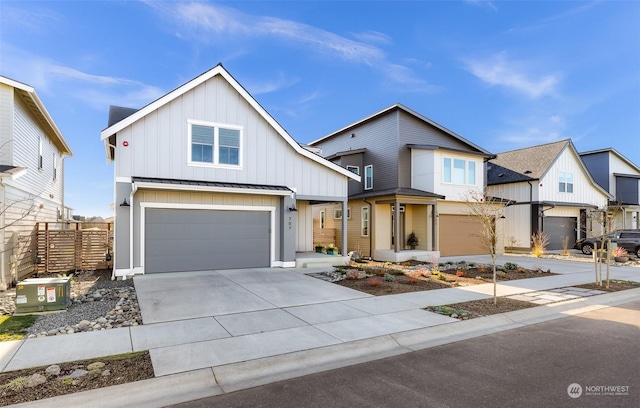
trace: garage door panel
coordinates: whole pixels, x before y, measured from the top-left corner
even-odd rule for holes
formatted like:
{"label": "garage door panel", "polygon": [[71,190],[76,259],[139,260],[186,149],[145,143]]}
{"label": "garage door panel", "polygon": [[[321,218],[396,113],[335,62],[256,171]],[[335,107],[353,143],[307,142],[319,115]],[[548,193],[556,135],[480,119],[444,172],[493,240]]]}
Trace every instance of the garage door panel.
{"label": "garage door panel", "polygon": [[488,254],[489,252],[483,240],[480,236],[483,232],[483,228],[480,222],[472,216],[464,215],[455,215],[439,214],[439,228],[440,248],[441,256],[469,255]]}
{"label": "garage door panel", "polygon": [[577,230],[577,218],[571,217],[543,217],[543,230],[549,237],[549,242],[546,249],[553,250],[558,250],[563,249],[563,240],[567,237],[569,238],[568,243],[568,248],[572,248],[576,242]]}
{"label": "garage door panel", "polygon": [[163,209],[148,209],[145,218],[145,273],[260,267],[270,267],[270,213],[263,211],[241,211]]}

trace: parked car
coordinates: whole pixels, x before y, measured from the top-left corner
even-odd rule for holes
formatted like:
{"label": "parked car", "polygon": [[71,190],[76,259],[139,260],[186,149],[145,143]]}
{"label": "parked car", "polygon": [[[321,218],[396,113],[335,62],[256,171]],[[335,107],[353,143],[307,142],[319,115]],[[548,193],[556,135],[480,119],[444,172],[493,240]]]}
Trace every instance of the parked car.
{"label": "parked car", "polygon": [[[607,247],[607,241],[610,239],[612,243],[616,243],[620,247],[624,248],[629,254],[634,254],[640,258],[640,230],[619,230],[604,236],[604,246]],[[602,242],[603,237],[594,237],[590,238],[585,238],[578,240],[573,248],[581,250],[584,254],[591,255],[596,243],[599,248],[603,245]]]}

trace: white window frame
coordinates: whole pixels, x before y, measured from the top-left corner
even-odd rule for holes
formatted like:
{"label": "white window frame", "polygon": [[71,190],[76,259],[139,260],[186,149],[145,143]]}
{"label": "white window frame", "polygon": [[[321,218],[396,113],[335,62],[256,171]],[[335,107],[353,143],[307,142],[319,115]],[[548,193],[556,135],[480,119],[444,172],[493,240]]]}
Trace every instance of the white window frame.
{"label": "white window frame", "polygon": [[574,191],[574,181],[573,172],[559,171],[558,178],[558,191],[561,193],[565,193],[572,194]]}
{"label": "white window frame", "polygon": [[357,175],[360,175],[360,170],[359,166],[349,165],[347,165],[346,168],[347,170],[352,172],[353,173]]}
{"label": "white window frame", "polygon": [[334,216],[333,214],[334,219],[342,219],[342,209],[334,209]]}
{"label": "white window frame", "polygon": [[370,229],[369,208],[367,207],[361,207],[361,228],[360,232],[362,237],[368,237],[370,233]]}
{"label": "white window frame", "polygon": [[347,219],[351,219],[351,207],[347,207]]}
{"label": "white window frame", "polygon": [[320,229],[325,229],[326,223],[326,214],[325,210],[321,210],[323,211],[320,211]]}
{"label": "white window frame", "polygon": [[43,170],[43,147],[43,142],[41,138],[39,140],[39,149],[38,164],[38,168],[39,170]]}
{"label": "white window frame", "polygon": [[[364,169],[364,188],[365,190],[369,190],[373,189],[373,165],[366,165]],[[371,173],[369,177],[367,174],[369,169]],[[368,183],[369,178],[370,179],[370,183]]]}
{"label": "white window frame", "polygon": [[[475,160],[471,160],[446,156],[442,160],[442,184],[459,185],[468,185],[473,186],[477,185],[477,172],[478,166]],[[456,182],[455,175],[455,161],[460,161],[464,162],[464,180],[462,183]],[[473,178],[470,177],[470,167],[471,162],[473,165]],[[449,170],[448,173],[445,169],[445,163],[449,162]]]}
{"label": "white window frame", "polygon": [[[187,121],[188,125],[187,156],[187,163],[189,166],[221,168],[241,170],[243,167],[243,156],[244,150],[243,146],[244,142],[244,129],[242,126],[212,122],[189,119]],[[204,162],[194,161],[192,158],[192,125],[210,127],[214,129],[213,162]],[[220,147],[219,142],[219,128],[237,130],[239,131],[239,139],[238,164],[230,164],[220,163],[219,158],[219,151]]]}

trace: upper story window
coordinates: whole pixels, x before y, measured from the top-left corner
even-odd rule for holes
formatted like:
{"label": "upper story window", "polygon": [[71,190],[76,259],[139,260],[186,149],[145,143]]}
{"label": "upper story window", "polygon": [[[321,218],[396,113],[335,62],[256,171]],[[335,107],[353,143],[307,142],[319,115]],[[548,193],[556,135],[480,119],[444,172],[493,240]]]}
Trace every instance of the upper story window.
{"label": "upper story window", "polygon": [[53,180],[55,181],[57,178],[57,162],[58,162],[56,153],[53,153]]}
{"label": "upper story window", "polygon": [[448,183],[462,185],[476,185],[476,162],[468,160],[445,157],[443,160],[443,182]]}
{"label": "upper story window", "polygon": [[364,169],[364,190],[368,190],[373,188],[373,166],[371,165],[367,165]]}
{"label": "upper story window", "polygon": [[360,175],[360,171],[359,166],[355,166],[347,165],[346,168],[347,170],[352,172],[353,173],[357,175]]}
{"label": "upper story window", "polygon": [[573,193],[573,173],[560,171],[559,174],[559,192]]}
{"label": "upper story window", "polygon": [[194,121],[189,121],[189,163],[196,165],[209,165],[225,167],[241,167],[242,149],[242,128],[237,126],[225,125]]}
{"label": "upper story window", "polygon": [[39,148],[38,165],[38,169],[41,170],[43,169],[43,143],[42,139],[39,139]]}

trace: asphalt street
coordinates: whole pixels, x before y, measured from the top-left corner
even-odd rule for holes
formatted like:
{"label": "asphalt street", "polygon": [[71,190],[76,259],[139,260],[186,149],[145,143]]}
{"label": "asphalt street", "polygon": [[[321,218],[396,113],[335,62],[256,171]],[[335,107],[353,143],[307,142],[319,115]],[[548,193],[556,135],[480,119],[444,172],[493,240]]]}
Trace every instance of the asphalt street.
{"label": "asphalt street", "polygon": [[640,407],[640,302],[633,302],[495,334],[435,347],[394,357],[267,385],[173,406],[183,408],[217,407],[485,407]]}

